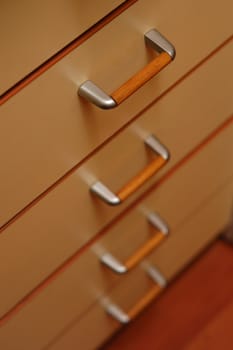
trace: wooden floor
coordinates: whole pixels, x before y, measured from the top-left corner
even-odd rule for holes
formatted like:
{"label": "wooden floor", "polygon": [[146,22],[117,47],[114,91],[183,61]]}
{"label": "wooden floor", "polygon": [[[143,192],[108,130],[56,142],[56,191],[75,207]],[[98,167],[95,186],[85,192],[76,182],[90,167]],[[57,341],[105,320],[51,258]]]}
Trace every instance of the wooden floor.
{"label": "wooden floor", "polygon": [[226,244],[220,241],[217,241],[169,287],[165,293],[146,310],[133,323],[129,325],[116,335],[103,349],[106,350],[180,350],[184,349],[191,350],[233,350],[233,247]]}

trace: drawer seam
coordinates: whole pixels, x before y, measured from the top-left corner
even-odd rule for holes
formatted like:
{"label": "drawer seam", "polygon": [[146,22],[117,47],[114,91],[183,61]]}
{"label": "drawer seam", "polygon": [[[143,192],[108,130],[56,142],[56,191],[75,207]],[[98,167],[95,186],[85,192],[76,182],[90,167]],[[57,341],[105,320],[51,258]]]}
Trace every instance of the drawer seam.
{"label": "drawer seam", "polygon": [[94,35],[97,31],[101,30],[104,26],[108,24],[118,16],[124,11],[126,10],[131,6],[139,0],[129,0],[126,1],[108,14],[99,21],[92,26],[87,30],[72,41],[47,60],[40,65],[10,88],[5,92],[2,95],[0,99],[0,105],[8,101],[12,97],[34,80],[71,52],[78,47],[83,43]]}

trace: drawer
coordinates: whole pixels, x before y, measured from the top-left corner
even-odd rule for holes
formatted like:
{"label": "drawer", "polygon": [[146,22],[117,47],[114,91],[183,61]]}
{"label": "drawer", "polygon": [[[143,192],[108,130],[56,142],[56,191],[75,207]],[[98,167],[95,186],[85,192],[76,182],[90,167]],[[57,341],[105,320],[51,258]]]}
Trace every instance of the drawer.
{"label": "drawer", "polygon": [[[231,94],[232,88],[231,59],[233,45],[230,43],[196,71],[194,75],[185,80],[167,95],[146,111],[127,129],[115,139],[111,139],[111,143],[106,145],[103,150],[94,156],[95,162],[86,162],[86,167],[80,167],[79,172],[75,171],[69,178],[75,181],[74,187],[78,189],[78,196],[83,202],[82,193],[86,196],[87,186],[82,179],[84,176],[86,181],[93,182],[93,176],[88,177],[83,175],[85,168],[106,182],[113,187],[121,184],[110,182],[110,178],[126,182],[127,177],[138,171],[147,161],[144,147],[139,139],[146,135],[140,133],[140,129],[145,130],[147,134],[153,131],[170,150],[172,154],[171,165],[177,158],[177,152],[181,156],[190,149],[232,113],[233,105]],[[21,141],[6,151],[5,147],[0,148],[1,162],[7,166],[1,168],[0,194],[2,200],[0,206],[0,225],[4,224],[35,196],[35,185],[41,187],[50,172],[49,168],[57,162],[54,156],[52,164],[47,157],[46,172],[34,166],[31,158],[26,155],[28,150],[21,134]],[[24,149],[21,155],[27,157],[27,166],[20,157],[16,157],[16,150],[24,145]],[[8,133],[3,131],[1,140],[5,139],[5,143],[9,143]],[[114,156],[115,162],[109,167],[105,159],[110,159]],[[28,131],[29,143],[33,145],[33,135]],[[139,160],[136,164],[129,160],[135,157]],[[217,69],[224,62],[225,69],[221,70]],[[118,168],[122,176],[111,176],[116,174]],[[59,152],[59,156],[63,155],[62,146]],[[51,150],[51,145],[47,144],[47,150]],[[122,149],[128,150],[122,156]],[[17,160],[17,170],[13,164]],[[41,151],[42,157],[48,154]],[[80,180],[76,174],[81,174]],[[37,169],[36,176],[33,172]],[[176,141],[179,134],[179,142]],[[121,153],[121,157],[115,156]],[[125,157],[125,163],[123,163],[123,157]],[[205,90],[205,94],[200,92]],[[64,159],[68,159],[64,154]]]}
{"label": "drawer", "polygon": [[[202,249],[212,241],[229,220],[230,216],[230,210],[232,206],[233,182],[231,181],[212,196],[197,210],[194,216],[183,223],[174,231],[174,235],[161,248],[148,258],[147,264],[157,267],[169,281],[182,271],[185,265],[189,264],[199,253]],[[78,320],[73,320],[65,330],[60,333],[51,341],[46,349],[51,350],[62,350],[71,348],[77,345],[84,350],[89,350],[96,349],[112,335],[122,325],[106,314],[103,305],[106,305],[106,301],[113,303],[126,312],[138,305],[138,301],[143,299],[153,285],[146,275],[142,265],[140,269],[138,268],[125,277],[110,293],[107,298],[103,298],[98,302],[85,314]]]}
{"label": "drawer", "polygon": [[[176,231],[198,211],[200,207],[214,195],[222,190],[223,186],[233,178],[233,165],[225,161],[223,155],[227,153],[232,139],[233,123],[206,147],[176,172],[170,179],[165,182],[154,192],[144,199],[123,218],[121,222],[114,227],[87,250],[62,267],[59,274],[55,274],[45,283],[38,288],[20,304],[8,314],[9,319],[4,318],[0,334],[0,345],[7,341],[10,332],[23,344],[26,349],[31,347],[30,342],[34,341],[34,349],[40,349],[58,334],[63,333],[64,329],[81,317],[101,295],[125,278],[114,273],[100,263],[100,258],[108,242],[111,253],[117,236],[119,251],[116,251],[118,258],[123,250],[121,257],[132,253],[129,246],[135,249],[148,238],[149,227],[145,225],[146,220],[142,212],[144,207],[153,212],[158,211],[168,221],[171,231],[171,236],[163,245],[168,245],[171,238],[175,239]],[[41,258],[38,267],[28,260],[29,249],[23,265],[23,256],[20,260],[14,257],[20,267],[16,272],[16,265],[12,270],[12,264],[5,263],[9,252],[2,255],[7,269],[1,268],[1,280],[4,281],[4,273],[7,282],[2,284],[1,312],[6,311],[16,302],[26,293],[36,274],[39,282],[43,276],[36,271],[41,270]],[[15,279],[11,281],[9,276],[17,276],[17,282],[21,275],[23,279],[20,284],[16,285]],[[200,239],[196,244],[204,242],[206,236],[199,235]],[[9,349],[15,349],[14,344],[9,341]],[[46,264],[46,259],[43,259],[43,264]],[[30,332],[31,339],[27,338]],[[159,264],[162,271],[163,265]],[[41,252],[41,256],[47,256]],[[188,247],[192,248],[191,242]],[[142,241],[138,236],[142,236]]]}
{"label": "drawer", "polygon": [[[120,215],[137,196],[131,196],[127,203],[123,203],[117,207],[111,207],[90,195],[89,188],[95,174],[114,190],[122,181],[127,183],[127,177],[135,173],[149,161],[141,140],[129,130],[126,130],[77,171],[67,178],[14,222],[5,228],[0,237],[0,254],[4,259],[5,264],[0,267],[1,280],[7,279],[7,284],[2,285],[2,303],[0,307],[1,314],[4,313],[68,259],[78,253],[79,249],[90,241]],[[228,53],[227,48],[220,52],[205,66],[187,80],[168,96],[157,104],[144,115],[145,123],[151,120],[151,131],[161,136],[169,145],[173,156],[166,167],[170,169],[198,144],[208,133],[212,128],[216,128],[230,112],[227,94],[219,89],[221,78],[226,86],[228,82],[228,76],[218,72],[216,68],[223,58],[227,66]],[[224,157],[219,154],[219,162],[221,162],[222,173],[217,172],[212,181],[206,180],[207,185],[206,190],[213,189],[217,182],[221,180],[221,176],[228,176],[232,170],[232,164],[225,161]],[[204,90],[209,85],[210,76],[213,88],[208,97],[198,93],[201,86]],[[122,165],[116,156],[119,152],[119,148],[128,150],[129,154],[121,159]],[[231,149],[229,137],[219,146],[224,155],[224,147]],[[155,113],[154,108],[161,112],[158,127],[153,122]],[[166,209],[166,201],[158,204],[162,217],[167,218],[168,213],[162,211],[161,206]],[[24,282],[15,287],[15,276],[24,276]],[[158,177],[157,176],[138,192],[142,195],[146,188],[152,185]],[[185,123],[185,132],[174,134],[176,127],[182,128]],[[116,162],[110,166],[106,166],[106,161],[116,157]],[[162,109],[167,106],[170,107],[163,116]],[[177,186],[171,177],[173,192]],[[196,191],[196,200],[198,203],[200,192]],[[203,174],[208,173],[208,167],[204,167]],[[110,171],[105,178],[103,170]],[[170,129],[166,126],[170,123],[174,126]],[[232,134],[232,126],[226,129]],[[198,99],[198,114],[195,106]],[[130,161],[133,159],[137,159],[137,163]],[[180,182],[181,190],[183,185],[181,178]],[[189,208],[188,201],[184,206]],[[190,98],[184,99],[184,94]],[[116,248],[120,248],[116,241]],[[43,264],[40,263],[43,255]],[[194,88],[197,93],[192,93]],[[176,220],[176,214],[172,220]],[[192,177],[190,172],[190,182]],[[172,221],[170,216],[168,221]]]}
{"label": "drawer", "polygon": [[55,1],[51,0],[47,1],[33,2],[26,0],[18,2],[12,0],[1,2],[0,29],[2,34],[1,39],[1,56],[0,60],[1,72],[1,78],[0,95],[53,55],[77,37],[119,5],[125,0],[109,0],[101,1],[97,6],[93,6],[92,1],[81,1],[63,0]]}
{"label": "drawer", "polygon": [[[1,110],[1,120],[0,157],[2,166],[0,192],[2,200],[0,223],[1,226],[68,172],[74,170],[104,142],[108,140],[121,128],[131,121],[145,107],[163,93],[225,40],[229,37],[231,30],[231,0],[224,0],[220,12],[218,3],[198,1],[181,0],[174,2],[169,0],[157,3],[148,0],[143,2],[139,1],[72,52],[2,105]],[[174,44],[178,53],[174,62],[116,109],[105,111],[101,110],[77,96],[78,87],[86,80],[90,79],[107,91],[111,91],[118,87],[138,70],[151,61],[153,54],[149,48],[144,47],[143,34],[154,26]],[[231,70],[221,63],[221,74],[229,75]],[[224,84],[224,94],[228,95],[227,88]],[[198,28],[196,24],[196,14],[198,14]],[[122,52],[130,53],[122,56]],[[208,17],[208,26],[205,25]],[[215,25],[221,22],[221,26]]]}

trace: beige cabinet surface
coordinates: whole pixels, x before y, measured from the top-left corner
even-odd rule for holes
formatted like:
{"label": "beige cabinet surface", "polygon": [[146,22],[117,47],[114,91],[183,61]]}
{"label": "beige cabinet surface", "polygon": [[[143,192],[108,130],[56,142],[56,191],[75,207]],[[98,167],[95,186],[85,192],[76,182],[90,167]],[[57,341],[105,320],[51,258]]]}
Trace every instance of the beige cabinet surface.
{"label": "beige cabinet surface", "polygon": [[[84,196],[87,192],[87,185],[93,182],[95,177],[99,177],[113,189],[123,185],[127,179],[143,168],[148,161],[142,139],[150,133],[154,133],[171,152],[171,164],[190,150],[218,125],[231,115],[233,102],[231,97],[232,85],[232,72],[231,68],[232,54],[232,43],[229,43],[225,48],[211,58],[208,63],[203,65],[192,75],[181,83],[165,97],[157,102],[142,115],[127,129],[109,143],[88,162],[78,170],[79,176],[75,173],[69,177],[75,181],[75,189],[82,187]],[[0,206],[0,220],[1,226],[13,216],[37,194],[37,189],[42,189],[43,185],[47,180],[50,172],[56,164],[56,157],[50,163],[49,158],[51,145],[47,144],[46,152],[41,152],[41,158],[35,154],[32,162],[28,154],[29,150],[22,134],[17,136],[21,139],[17,142],[13,137],[11,142],[15,142],[14,148],[0,148],[1,159],[6,166],[1,168],[1,175],[0,192],[2,200]],[[57,155],[58,162],[63,156],[67,165],[67,159],[60,144],[55,142],[52,149],[60,150]],[[9,130],[3,135],[2,139],[9,143]],[[39,167],[40,159],[46,158],[46,167]],[[28,136],[32,145],[35,141],[29,129]],[[114,161],[109,167],[108,160],[114,156]],[[218,67],[224,62],[224,69],[219,70]],[[90,179],[85,174],[85,168],[90,175]],[[20,118],[17,130],[21,130]],[[23,147],[22,153],[15,150]],[[17,169],[14,165],[14,158],[17,163]],[[82,192],[79,192],[79,197],[82,198]],[[137,157],[137,162],[131,161]],[[45,147],[46,142],[42,138],[43,142]],[[127,148],[127,152],[121,152]],[[25,156],[25,162],[21,160]],[[168,170],[169,162],[166,167]]]}
{"label": "beige cabinet surface", "polygon": [[[3,284],[0,312],[3,314],[70,257],[95,236],[124,210],[136,198],[153,184],[205,138],[228,117],[231,110],[231,105],[229,97],[216,82],[224,81],[226,87],[231,76],[222,72],[218,74],[217,67],[223,59],[227,67],[230,45],[211,58],[208,64],[201,67],[198,72],[185,81],[162,100],[149,109],[131,129],[125,131],[121,134],[87,162],[76,172],[66,179],[23,215],[5,229],[0,235],[0,255],[5,259],[0,268],[0,279],[8,282]],[[150,160],[140,137],[134,134],[133,130],[143,130],[147,132],[152,132],[160,138],[171,151],[171,159],[161,172],[150,181],[124,204],[118,207],[108,206],[90,194],[89,188],[95,176],[105,182],[113,190],[124,183],[134,174],[144,167]],[[221,177],[231,175],[232,163],[225,162],[225,158],[220,155],[215,155],[222,163],[223,173],[217,173],[207,187],[203,185],[201,191],[212,191],[212,186],[216,186]],[[121,250],[123,242],[116,242],[113,237],[112,249],[118,249],[119,258],[123,258],[124,251],[128,254],[126,249]],[[23,282],[14,288],[16,276],[24,276]],[[161,202],[154,210],[159,212],[166,206],[166,202]],[[120,149],[128,150],[121,157],[117,156]],[[207,90],[206,96],[198,92],[202,89]],[[174,133],[174,130],[183,130],[185,125],[185,132]],[[195,180],[190,172],[190,184]],[[165,220],[167,213],[160,212]],[[174,221],[176,214],[178,221],[179,215],[174,211]],[[208,173],[208,166],[202,174]],[[211,81],[212,89],[207,89]],[[184,206],[189,209],[188,201]],[[114,163],[108,161],[116,158]],[[175,179],[172,186],[176,188]],[[221,147],[227,147],[224,142]],[[40,263],[43,256],[43,264]],[[231,139],[227,137],[226,142]]]}
{"label": "beige cabinet surface", "polygon": [[[213,240],[230,220],[233,202],[233,72],[232,68],[233,50],[232,23],[233,3],[229,0],[217,1],[167,0],[160,1],[114,0],[97,2],[74,0],[52,0],[37,2],[8,0],[0,3],[1,55],[1,74],[0,93],[5,93],[1,99],[0,122],[0,254],[2,261],[0,268],[1,293],[0,304],[0,348],[6,350],[64,350],[76,348],[83,350],[95,350],[122,325],[107,314],[105,308],[112,304],[133,318],[162,287],[153,283],[146,272],[148,266],[157,267],[169,284],[193,258]],[[154,27],[176,47],[177,56],[171,63],[119,106],[111,110],[100,109],[77,94],[78,90],[83,81],[91,80],[110,95],[144,67],[144,75],[150,74],[150,63],[157,62],[168,54],[153,51],[146,43],[144,34]],[[119,196],[127,188],[133,193],[119,205],[110,206],[90,190],[97,181]],[[154,153],[146,143],[147,137],[155,137],[171,155],[165,160],[160,156],[161,146]],[[168,224],[169,234],[163,235],[161,230],[147,219],[154,212]],[[101,262],[107,254],[120,269],[118,273]]]}
{"label": "beige cabinet surface", "polygon": [[[217,233],[217,228],[203,236],[200,231],[195,235],[183,231],[182,227],[209,201],[219,193],[233,180],[233,164],[225,161],[223,155],[229,151],[233,133],[233,124],[227,127],[202,150],[193,157],[170,178],[143,200],[125,216],[122,220],[86,251],[79,255],[76,260],[61,269],[60,275],[54,277],[40,289],[21,306],[21,309],[15,311],[14,315],[2,325],[0,332],[0,345],[7,350],[7,342],[10,350],[17,349],[18,344],[28,350],[34,342],[34,349],[40,349],[58,334],[62,333],[70,324],[84,315],[94,302],[115,285],[129,277],[118,276],[101,264],[99,260],[102,254],[106,252],[114,253],[117,258],[122,259],[129,255],[148,238],[148,227],[145,223],[144,211],[158,211],[170,226],[170,235],[164,242],[148,259],[155,262],[165,275],[169,279],[202,247]],[[4,274],[12,277],[17,276],[17,281],[22,276],[21,283],[16,286],[16,281],[5,280],[2,290],[2,312],[8,303],[10,306],[16,296],[21,297],[28,287],[27,281],[32,281],[38,270],[41,270],[41,258],[46,265],[45,254],[41,254],[40,265],[29,263],[29,252],[27,252],[24,264],[21,265],[22,258],[18,262],[22,270],[9,271],[10,264]],[[217,217],[226,224],[230,209],[229,201],[232,201],[233,194],[232,185],[229,193],[224,192],[226,197],[224,205]],[[128,287],[120,293],[127,294],[122,302],[126,306],[131,294],[124,291],[129,291]],[[205,227],[208,232],[208,225],[213,226],[208,217]],[[14,333],[14,338],[11,342],[9,333]],[[134,270],[126,274],[126,276],[135,274]],[[181,257],[176,262],[178,251]],[[39,280],[43,280],[42,275],[38,274]],[[132,285],[133,295],[135,289]],[[228,156],[232,155],[232,150]],[[51,246],[51,256],[53,251]],[[7,254],[2,258],[7,258]]]}
{"label": "beige cabinet surface", "polygon": [[[226,40],[231,35],[231,0],[225,0],[220,13],[218,2],[184,0],[155,2],[151,0],[137,2],[43,74],[2,105],[0,123],[0,156],[2,167],[1,171],[0,194],[2,200],[0,208],[0,226],[5,223],[70,170],[76,166],[121,128],[138,115],[140,111],[164,92]],[[87,79],[91,79],[108,92],[112,91],[133,75],[138,70],[150,62],[154,55],[151,49],[146,48],[143,37],[144,33],[155,27],[173,43],[177,50],[177,57],[172,63],[120,106],[114,110],[104,111],[93,106],[76,95],[79,85]],[[231,74],[226,62],[221,61],[221,74]],[[224,18],[219,27],[220,15]],[[198,26],[196,19],[195,13],[198,13]],[[205,24],[208,17],[208,25]]]}
{"label": "beige cabinet surface", "polygon": [[129,275],[125,276],[119,284],[114,286],[107,296],[103,297],[86,313],[79,319],[73,319],[67,327],[49,342],[46,349],[51,350],[65,350],[76,346],[83,350],[92,350],[97,348],[118,329],[122,326],[119,323],[108,315],[105,310],[106,304],[106,300],[117,305],[126,313],[144,296],[153,285],[144,271],[146,265],[156,266],[170,282],[184,267],[192,261],[203,248],[212,241],[215,237],[224,227],[230,218],[232,204],[233,184],[232,180],[207,199],[191,218],[188,219],[176,228],[168,242],[163,245],[144,262],[141,267],[136,269]]}
{"label": "beige cabinet surface", "polygon": [[125,0],[106,0],[98,2],[98,6],[90,0],[47,0],[37,1],[23,0],[19,1],[11,0],[2,0],[0,6],[1,55],[0,59],[1,75],[0,94],[3,93],[57,52],[68,44],[119,5]]}

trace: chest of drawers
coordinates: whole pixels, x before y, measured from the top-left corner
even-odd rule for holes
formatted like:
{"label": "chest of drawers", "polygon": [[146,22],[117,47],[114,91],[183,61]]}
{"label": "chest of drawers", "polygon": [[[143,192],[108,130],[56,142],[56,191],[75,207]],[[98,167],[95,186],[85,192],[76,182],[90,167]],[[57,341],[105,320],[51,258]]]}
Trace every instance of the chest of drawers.
{"label": "chest of drawers", "polygon": [[[49,22],[44,23],[43,30],[39,32],[37,22],[26,21],[25,6],[18,15],[16,10],[5,4],[6,20],[17,18],[24,23],[26,28],[32,27],[32,35],[24,38],[25,28],[4,39],[4,78],[1,87],[3,93],[1,111],[1,178],[0,251],[4,261],[0,268],[1,290],[0,315],[1,319],[0,344],[5,349],[68,349],[82,343],[82,349],[94,349],[119,327],[120,322],[113,321],[107,313],[109,306],[118,304],[127,311],[139,300],[139,305],[132,314],[137,314],[158,292],[149,294],[148,300],[143,299],[151,282],[145,273],[146,259],[160,270],[165,279],[169,281],[210,241],[227,222],[230,212],[233,176],[232,159],[232,79],[231,2],[227,0],[219,13],[219,4],[185,1],[157,3],[146,1],[119,1],[103,2],[97,11],[87,11],[91,4],[58,2],[57,13],[53,11],[52,2],[42,5],[38,11],[38,18],[43,10],[47,19],[54,12],[53,32],[58,27],[56,34],[48,35],[48,40],[41,40]],[[80,85],[88,79],[110,92],[115,90],[137,72],[159,58],[144,42],[144,34],[155,27],[169,39],[177,49],[177,56],[173,62],[120,105],[112,110],[102,110],[77,94]],[[111,196],[128,191],[119,205],[109,206],[94,189],[97,182],[104,188],[104,193]],[[153,226],[147,218],[155,212],[169,225],[170,233],[165,238],[157,221]],[[16,57],[18,49],[20,63],[8,75],[6,67],[14,63],[8,57]],[[38,34],[40,54],[34,48],[32,55],[27,52],[28,46],[34,45]],[[64,23],[69,23],[65,31],[58,25],[65,7]],[[200,221],[204,222],[201,235],[194,236]],[[93,331],[93,338],[83,331],[88,323]],[[211,213],[217,213],[215,230],[211,218]],[[146,143],[152,139],[155,144],[155,149]],[[24,44],[20,47],[15,44],[16,38]],[[28,64],[24,65],[26,56],[30,58]],[[137,283],[142,286],[135,292]],[[222,24],[216,28],[216,21]]]}

